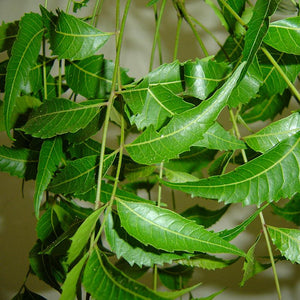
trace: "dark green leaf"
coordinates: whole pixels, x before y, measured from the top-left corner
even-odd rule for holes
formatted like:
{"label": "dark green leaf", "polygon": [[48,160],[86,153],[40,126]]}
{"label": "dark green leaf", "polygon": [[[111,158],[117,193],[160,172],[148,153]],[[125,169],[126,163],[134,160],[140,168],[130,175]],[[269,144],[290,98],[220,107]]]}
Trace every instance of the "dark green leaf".
{"label": "dark green leaf", "polygon": [[102,105],[98,101],[92,102],[89,101],[82,104],[79,104],[63,98],[46,101],[31,114],[29,119],[22,129],[28,134],[30,134],[35,137],[46,138],[50,138],[56,135],[70,132],[73,133],[87,126],[100,111]]}
{"label": "dark green leaf", "polygon": [[125,176],[127,180],[131,182],[139,180],[141,178],[150,176],[156,170],[156,166],[146,166],[134,164],[126,164],[124,172],[125,172]]}
{"label": "dark green leaf", "polygon": [[[5,60],[0,63],[0,91],[1,93],[5,91],[5,76],[6,78],[7,67],[9,60]],[[1,113],[1,117],[3,118],[3,113]]]}
{"label": "dark green leaf", "polygon": [[282,228],[275,227],[268,225],[267,224],[267,228],[272,240],[272,241],[281,253],[284,256],[293,263],[300,263],[300,230],[298,229]]}
{"label": "dark green leaf", "polygon": [[226,152],[214,160],[210,167],[209,168],[208,172],[210,176],[219,175],[223,174],[225,171],[226,167],[228,164],[231,158],[232,158],[233,152]]}
{"label": "dark green leaf", "polygon": [[274,212],[278,215],[282,217],[287,220],[292,222],[299,226],[300,226],[300,194],[296,194],[284,207],[281,207],[273,205]]}
{"label": "dark green leaf", "polygon": [[53,55],[58,55],[59,59],[63,59],[78,60],[86,58],[95,54],[95,52],[99,49],[106,43],[109,38],[111,34],[103,32],[96,28],[73,16],[60,11],[58,15],[57,25],[56,23],[55,31],[50,32],[50,42]]}
{"label": "dark green leaf", "polygon": [[[66,81],[69,86],[76,94],[80,94],[85,97],[94,99],[107,97],[107,94],[110,93],[112,86],[111,87],[114,67],[114,63],[112,61],[104,59],[102,54],[101,55],[93,56],[80,61],[70,61],[66,63],[65,71]],[[122,85],[132,82],[132,78],[128,76],[125,69],[121,68],[120,71],[120,76]]]}
{"label": "dark green leaf", "polygon": [[73,12],[75,12],[75,13],[83,7],[86,7],[88,2],[90,1],[88,0],[82,0],[76,1],[74,0],[73,3]]}
{"label": "dark green leaf", "polygon": [[195,176],[185,172],[171,170],[171,169],[164,168],[165,177],[170,181],[173,182],[181,182],[194,181],[198,181],[199,179],[199,178]]}
{"label": "dark green leaf", "polygon": [[70,153],[72,158],[80,158],[85,156],[96,155],[100,155],[101,145],[100,143],[95,140],[91,139],[88,139],[83,142],[79,144],[71,144],[69,149],[68,150]]}
{"label": "dark green leaf", "polygon": [[16,21],[12,23],[4,23],[3,21],[0,27],[0,52],[7,51],[5,50],[10,50],[16,38],[19,27],[18,25],[18,21]]}
{"label": "dark green leaf", "polygon": [[279,51],[291,54],[300,55],[300,34],[299,30],[300,22],[300,17],[292,17],[290,18],[284,19],[273,22],[270,24],[269,29],[264,39],[264,42]]}
{"label": "dark green leaf", "polygon": [[23,85],[27,82],[29,73],[31,69],[36,63],[40,48],[44,30],[42,20],[40,15],[33,13],[25,14],[25,15],[21,20],[17,39],[13,46],[12,52],[12,56],[9,61],[7,68],[7,72],[5,85],[4,108],[4,115],[6,131],[10,137],[9,131],[11,127],[11,118],[16,98],[19,95]]}
{"label": "dark green leaf", "polygon": [[190,146],[196,142],[202,134],[204,134],[225,106],[232,90],[236,84],[244,65],[243,63],[220,89],[208,100],[202,102],[199,106],[182,113],[173,117],[169,123],[158,132],[151,126],[146,129],[139,137],[130,144],[126,144],[126,149],[129,153],[132,159],[139,163],[148,164],[153,164],[163,161],[167,161],[172,158],[178,157],[179,154],[185,151],[189,150]]}
{"label": "dark green leaf", "polygon": [[47,299],[31,291],[25,286],[24,288],[24,292],[22,293],[19,292],[17,295],[12,298],[12,300],[47,300]]}
{"label": "dark green leaf", "polygon": [[300,157],[300,132],[296,135],[286,139],[264,154],[257,158],[237,168],[233,171],[221,176],[215,176],[195,182],[178,184],[170,183],[163,181],[163,184],[172,188],[177,189],[195,196],[217,199],[226,203],[233,203],[240,202],[246,205],[254,204],[259,205],[266,201],[268,202],[277,201],[281,198],[289,197],[300,191],[299,163]]}
{"label": "dark green leaf", "polygon": [[235,246],[218,237],[215,233],[207,231],[201,226],[179,215],[172,211],[144,203],[137,203],[120,200],[117,202],[118,208],[118,212],[121,220],[121,224],[127,232],[138,240],[146,245],[151,244],[153,247],[167,251],[183,251],[192,252],[197,251],[215,253],[230,253],[243,256],[243,252]]}

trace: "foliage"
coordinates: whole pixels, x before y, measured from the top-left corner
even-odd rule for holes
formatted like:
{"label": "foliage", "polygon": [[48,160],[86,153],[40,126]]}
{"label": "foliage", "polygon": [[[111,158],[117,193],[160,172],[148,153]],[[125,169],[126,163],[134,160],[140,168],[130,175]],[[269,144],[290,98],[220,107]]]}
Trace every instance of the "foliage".
{"label": "foliage", "polygon": [[[277,216],[299,225],[300,161],[300,124],[299,109],[282,118],[280,114],[293,98],[299,103],[300,95],[294,84],[300,70],[300,17],[294,16],[272,22],[271,17],[277,10],[278,0],[259,0],[252,4],[248,1],[219,0],[216,5],[211,1],[202,2],[197,5],[210,5],[221,23],[228,32],[226,41],[214,55],[209,56],[196,27],[201,23],[190,15],[183,0],[173,0],[174,11],[178,17],[178,22],[173,61],[162,63],[152,71],[153,56],[160,40],[160,21],[165,9],[166,0],[147,2],[145,9],[154,9],[156,29],[148,74],[135,80],[128,75],[128,69],[120,66],[120,55],[125,34],[125,27],[131,1],[127,0],[121,18],[118,0],[116,14],[116,29],[113,33],[96,27],[96,15],[100,14],[101,6],[95,5],[92,17],[80,18],[75,15],[82,8],[91,4],[89,0],[69,1],[67,10],[48,11],[46,7],[40,7],[40,13],[27,13],[18,21],[0,25],[0,50],[8,55],[0,64],[1,90],[4,94],[1,104],[0,128],[13,140],[12,147],[0,146],[0,170],[26,180],[33,179],[36,183],[32,208],[37,219],[37,242],[29,253],[30,272],[61,293],[61,299],[81,299],[82,289],[96,299],[175,299],[188,292],[193,300],[192,290],[200,285],[190,286],[189,281],[195,268],[214,270],[228,267],[240,259],[244,260],[242,286],[253,276],[271,266],[274,272],[275,285],[280,299],[280,291],[274,258],[270,245],[271,240],[281,254],[281,259],[300,264],[300,231],[296,228],[281,228],[264,223],[263,211],[271,206]],[[260,263],[255,254],[255,246],[262,241],[254,238],[249,250],[242,249],[231,241],[245,232],[247,228],[259,215],[267,245],[265,264]],[[186,21],[203,51],[205,57],[180,62],[176,55],[180,42],[179,37],[181,21]],[[226,219],[233,205],[253,205],[257,207],[250,216],[235,227],[216,232],[211,226]],[[217,200],[229,205],[219,206],[215,201],[213,210],[205,208],[206,199],[181,211],[175,207],[180,194],[174,190],[182,191],[187,198],[191,196]],[[109,148],[107,144],[109,123],[114,123],[119,129],[119,145]],[[116,55],[113,61],[105,58],[101,51],[102,47],[112,39],[116,39]],[[26,281],[14,299],[44,299],[27,288]],[[139,279],[149,268],[153,268],[154,289],[141,283]],[[158,277],[163,286],[173,291],[157,292]],[[253,132],[249,126],[258,120],[263,126]],[[171,191],[172,200],[162,197],[162,189]],[[225,125],[221,113],[230,116],[231,126]],[[141,198],[139,192],[144,189],[150,197]],[[220,290],[205,299],[212,299],[225,290]],[[219,258],[220,254],[230,254],[230,259]],[[250,131],[241,137],[242,126]],[[95,134],[102,131],[101,140]],[[45,52],[46,46],[51,50],[51,54]],[[69,13],[73,1],[73,14]]]}

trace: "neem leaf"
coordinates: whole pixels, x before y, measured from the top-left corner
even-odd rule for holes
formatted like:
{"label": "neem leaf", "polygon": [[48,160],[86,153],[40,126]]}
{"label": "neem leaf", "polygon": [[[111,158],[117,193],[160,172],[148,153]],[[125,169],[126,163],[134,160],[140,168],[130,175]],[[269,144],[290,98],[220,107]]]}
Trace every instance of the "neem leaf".
{"label": "neem leaf", "polygon": [[86,7],[88,2],[90,1],[88,0],[82,0],[76,1],[74,0],[73,3],[73,12],[75,12],[75,13],[83,7]]}
{"label": "neem leaf", "polygon": [[58,55],[59,59],[63,59],[78,60],[86,58],[95,54],[95,52],[103,46],[107,41],[112,33],[105,33],[81,20],[71,15],[66,14],[62,11],[59,11],[58,17],[55,29],[55,31],[50,32],[50,42],[53,55]]}
{"label": "neem leaf", "polygon": [[12,55],[8,63],[5,86],[4,105],[4,117],[7,134],[11,137],[9,131],[11,127],[11,118],[16,98],[18,97],[22,88],[27,81],[30,70],[36,63],[41,45],[42,38],[44,30],[41,16],[35,13],[25,14],[25,15],[20,22],[20,27],[16,41],[13,46],[12,51]]}
{"label": "neem leaf", "polygon": [[269,29],[264,39],[264,42],[279,51],[291,54],[300,55],[300,17],[292,17],[290,18],[284,19],[273,22],[270,24]]}
{"label": "neem leaf", "polygon": [[16,38],[19,27],[18,25],[18,21],[11,23],[4,23],[3,21],[0,27],[0,52],[7,51],[5,50],[10,50]]}
{"label": "neem leaf", "polygon": [[158,296],[156,293],[145,286],[128,277],[113,266],[104,255],[103,256],[97,248],[93,250],[85,268],[83,278],[83,284],[87,292],[95,299],[101,300],[112,299],[119,299],[130,300],[147,299],[160,300],[165,298]]}
{"label": "neem leaf", "polygon": [[282,228],[275,227],[268,225],[267,224],[267,228],[272,240],[274,244],[278,249],[281,253],[284,256],[293,263],[300,263],[300,230],[298,229]]}
{"label": "neem leaf", "polygon": [[244,139],[248,145],[254,150],[258,152],[262,152],[263,153],[277,144],[288,137],[293,135],[299,131],[300,131],[300,113],[296,112],[287,117],[273,123],[254,134],[244,137]]}
{"label": "neem leaf", "polygon": [[203,226],[199,226],[194,222],[183,217],[172,211],[155,206],[143,203],[127,202],[120,199],[117,203],[118,211],[121,220],[121,224],[130,235],[146,245],[149,244],[156,248],[171,252],[176,251],[194,252],[195,251],[215,253],[229,253],[241,256],[244,255],[243,251],[225,241],[216,234],[205,230]]}
{"label": "neem leaf", "polygon": [[240,202],[246,205],[254,204],[259,205],[266,201],[268,202],[277,201],[281,198],[290,197],[297,192],[300,192],[300,179],[299,175],[300,153],[300,131],[295,135],[286,139],[264,154],[237,168],[233,171],[220,176],[214,176],[195,182],[177,183],[170,183],[162,181],[163,184],[172,188],[180,190],[184,192],[203,197],[217,199],[226,203],[235,203]]}
{"label": "neem leaf", "polygon": [[87,126],[91,121],[100,111],[101,107],[101,103],[98,101],[93,102],[87,101],[82,104],[76,103],[64,98],[58,98],[60,99],[46,100],[43,104],[33,111],[29,118],[29,119],[22,129],[27,133],[35,137],[46,138],[50,138],[56,135],[62,134],[70,132],[73,133]]}
{"label": "neem leaf", "polygon": [[39,157],[38,172],[37,171],[36,184],[34,198],[35,215],[38,219],[39,214],[39,210],[43,195],[43,193],[46,189],[63,156],[62,141],[60,137],[55,138],[50,140],[45,140],[42,145]]}
{"label": "neem leaf", "polygon": [[131,143],[126,145],[126,149],[133,160],[140,163],[149,164],[157,163],[177,157],[182,152],[189,150],[190,146],[196,142],[202,134],[204,134],[212,124],[226,104],[231,92],[235,86],[239,78],[241,72],[245,64],[241,64],[234,73],[218,91],[209,99],[203,102],[198,106],[173,117],[169,123],[158,132],[151,126],[146,129],[138,138]]}
{"label": "neem leaf", "polygon": [[[77,94],[93,99],[105,98],[108,93],[110,92],[111,88],[114,65],[112,61],[104,59],[103,55],[95,55],[79,61],[67,61],[65,68],[65,75],[66,81],[69,87]],[[120,68],[120,76],[122,85],[130,83],[133,80],[126,74],[126,70],[124,68]]]}

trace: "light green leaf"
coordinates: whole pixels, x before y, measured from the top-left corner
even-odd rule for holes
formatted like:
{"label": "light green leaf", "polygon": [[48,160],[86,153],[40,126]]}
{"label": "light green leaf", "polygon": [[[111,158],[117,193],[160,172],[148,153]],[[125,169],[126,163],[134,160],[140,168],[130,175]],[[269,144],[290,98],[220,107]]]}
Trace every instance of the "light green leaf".
{"label": "light green leaf", "polygon": [[276,21],[271,23],[268,31],[264,39],[264,42],[279,51],[291,54],[300,55],[300,17],[296,16],[298,17],[293,17]]}
{"label": "light green leaf", "polygon": [[22,129],[28,134],[30,134],[35,137],[46,138],[50,138],[56,135],[70,132],[73,133],[87,126],[91,121],[100,111],[102,105],[98,101],[92,102],[90,101],[79,104],[63,98],[46,101],[37,109],[31,114],[29,119]]}
{"label": "light green leaf", "polygon": [[87,292],[90,293],[93,298],[99,300],[116,299],[129,300],[148,299],[159,300],[164,298],[157,295],[156,293],[145,286],[128,277],[117,269],[108,261],[104,255],[102,255],[98,249],[94,249],[86,265],[83,277],[83,284]]}
{"label": "light green leaf", "polygon": [[7,51],[5,50],[10,50],[17,36],[18,28],[18,21],[16,21],[12,23],[4,23],[3,21],[0,27],[0,52]]}
{"label": "light green leaf", "polygon": [[[96,185],[97,171],[99,164],[98,155],[93,155],[89,156],[86,156],[82,158],[71,161],[68,162],[65,168],[63,168],[51,182],[48,187],[48,190],[54,193],[61,193],[65,194],[78,193],[84,193],[86,192]],[[105,174],[111,165],[115,158],[115,154],[105,156],[104,160],[103,169],[103,174]]]}
{"label": "light green leaf", "polygon": [[176,251],[181,251],[192,252],[197,251],[215,253],[229,253],[241,256],[244,255],[243,251],[220,238],[215,233],[207,231],[201,226],[179,215],[172,211],[144,203],[137,203],[120,200],[117,202],[118,212],[121,220],[121,224],[130,235],[146,245],[151,245],[156,248],[171,252]]}
{"label": "light green leaf", "polygon": [[0,146],[0,170],[3,172],[7,172],[11,175],[26,179],[27,180],[35,178],[38,161],[39,152],[23,148],[9,148],[5,146]]}
{"label": "light green leaf", "polygon": [[[103,55],[98,55],[96,56],[92,56],[83,60],[79,61],[67,61],[65,68],[65,75],[66,81],[68,85],[75,93],[91,99],[96,99],[105,98],[111,89],[112,80],[114,65],[112,61],[104,59]],[[132,78],[131,78],[126,74],[126,70],[120,67],[120,76],[122,85],[132,82]]]}
{"label": "light green leaf", "polygon": [[129,182],[133,182],[138,180],[141,178],[150,176],[156,170],[156,166],[146,166],[134,164],[126,164],[124,170],[126,178]]}
{"label": "light green leaf", "polygon": [[189,61],[184,64],[184,73],[186,89],[185,93],[190,96],[198,98],[202,100],[206,99],[215,89],[223,83],[230,74],[231,68],[227,64],[223,63],[219,63],[209,60],[203,60],[196,59],[196,62]]}
{"label": "light green leaf", "polygon": [[81,20],[71,15],[66,14],[62,11],[59,11],[57,23],[54,31],[50,32],[50,42],[53,55],[58,55],[58,59],[63,59],[78,60],[86,58],[95,54],[95,52],[103,46],[107,41],[112,33],[105,33]]}
{"label": "light green leaf", "polygon": [[110,213],[105,224],[105,232],[107,240],[110,246],[112,251],[116,253],[117,258],[123,257],[132,267],[135,264],[139,266],[139,267],[146,266],[152,267],[154,264],[161,265],[165,263],[171,264],[173,261],[184,258],[189,258],[191,254],[170,253],[158,250],[150,246],[146,246],[127,234],[127,232],[121,227],[119,218],[115,216],[114,217]]}
{"label": "light green leaf", "polygon": [[7,67],[7,72],[5,85],[4,106],[4,117],[7,134],[11,137],[9,130],[11,127],[11,118],[16,98],[18,97],[22,88],[27,81],[30,70],[36,63],[41,45],[42,38],[44,30],[41,16],[35,13],[26,14],[21,20],[17,39],[12,48],[12,54]]}
{"label": "light green leaf", "polygon": [[215,122],[203,135],[203,138],[196,142],[193,146],[204,147],[209,149],[226,150],[224,151],[231,150],[243,149],[247,148],[243,141],[239,140],[222,127],[219,123]]}
{"label": "light green leaf", "polygon": [[199,178],[191,174],[184,172],[171,170],[171,169],[164,168],[165,177],[170,181],[173,182],[181,182],[194,181],[198,181],[199,179]]}
{"label": "light green leaf", "polygon": [[88,253],[86,253],[81,259],[72,269],[67,275],[66,279],[62,287],[62,293],[60,297],[60,300],[71,300],[75,299],[76,295],[77,283],[85,263],[87,261],[88,257]]}
{"label": "light green leaf", "polygon": [[248,145],[253,149],[258,152],[262,152],[263,153],[277,144],[288,137],[293,135],[299,131],[300,131],[300,115],[298,112],[293,114],[276,122],[271,123],[270,125],[266,127],[254,134],[244,137],[244,139]]}
{"label": "light green leaf", "polygon": [[295,135],[283,141],[269,151],[257,158],[237,168],[233,171],[220,176],[215,176],[195,182],[179,183],[170,183],[162,181],[165,185],[196,196],[217,199],[226,203],[235,203],[240,202],[246,205],[254,204],[259,205],[266,201],[268,202],[277,201],[281,198],[290,197],[297,192],[300,192],[300,179],[299,175],[300,153],[300,132]]}
{"label": "light green leaf", "polygon": [[272,240],[272,241],[281,253],[284,256],[293,263],[300,263],[300,230],[298,229],[282,228],[275,227],[268,225],[267,224],[267,228]]}
{"label": "light green leaf", "polygon": [[215,120],[221,111],[225,106],[232,90],[235,86],[242,70],[245,64],[241,64],[234,73],[220,89],[208,100],[204,101],[198,106],[194,108],[173,117],[169,123],[158,132],[154,130],[154,128],[150,126],[135,140],[131,144],[127,144],[126,148],[132,159],[139,163],[150,164],[158,163],[162,161],[167,161],[172,158],[178,157],[179,154],[185,151],[189,150],[190,146],[198,140],[201,135],[205,133]]}
{"label": "light green leaf", "polygon": [[39,157],[38,171],[37,173],[34,200],[35,214],[38,219],[39,216],[39,211],[41,202],[43,197],[43,193],[46,189],[63,156],[62,141],[60,137],[57,137],[52,140],[45,140],[42,145]]}
{"label": "light green leaf", "polygon": [[101,214],[104,211],[105,207],[104,205],[103,207],[95,211],[85,219],[85,220],[80,226],[74,235],[71,239],[72,241],[71,245],[68,251],[68,255],[67,264],[70,265],[79,255],[86,245],[90,237],[91,233],[92,233]]}
{"label": "light green leaf", "polygon": [[197,298],[193,298],[190,300],[211,300],[215,299],[215,297],[222,293],[226,288],[223,289],[210,295],[206,297]]}

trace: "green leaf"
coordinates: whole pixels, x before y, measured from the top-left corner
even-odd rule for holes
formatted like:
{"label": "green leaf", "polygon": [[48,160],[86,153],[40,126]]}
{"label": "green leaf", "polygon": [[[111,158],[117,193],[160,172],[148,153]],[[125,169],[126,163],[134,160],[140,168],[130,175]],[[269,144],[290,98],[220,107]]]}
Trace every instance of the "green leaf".
{"label": "green leaf", "polygon": [[[5,79],[7,71],[7,67],[9,60],[5,60],[1,62],[0,63],[0,91],[2,94],[5,90]],[[1,117],[3,118],[3,113],[1,113]]]}
{"label": "green leaf", "polygon": [[212,164],[210,166],[208,171],[209,175],[210,176],[219,175],[223,174],[225,169],[233,155],[233,153],[231,150],[230,152],[226,152],[214,160]]}
{"label": "green leaf", "polygon": [[17,295],[12,298],[12,300],[47,300],[47,299],[31,291],[25,286],[24,287],[24,291],[23,293],[19,292]]}
{"label": "green leaf", "polygon": [[300,17],[292,17],[290,18],[284,19],[273,22],[270,24],[269,29],[264,39],[265,43],[279,51],[291,54],[300,55]]}
{"label": "green leaf", "polygon": [[7,67],[7,72],[5,85],[4,106],[4,117],[7,134],[11,137],[9,130],[11,127],[11,118],[16,98],[18,97],[23,85],[27,82],[29,73],[31,69],[36,63],[40,49],[44,30],[42,20],[40,15],[33,13],[25,14],[25,15],[21,20],[17,39],[12,48],[12,54]]}
{"label": "green leaf", "polygon": [[300,113],[294,113],[289,116],[273,123],[254,134],[244,137],[244,139],[248,145],[255,151],[264,153],[265,152],[280,142],[288,137],[293,135],[299,131],[300,131]]}
{"label": "green leaf", "polygon": [[82,0],[76,1],[74,0],[73,3],[73,12],[75,13],[83,7],[86,7],[88,2],[90,1],[88,0]]}
{"label": "green leaf", "polygon": [[158,250],[150,246],[146,246],[141,243],[129,235],[127,233],[121,226],[119,218],[115,215],[109,214],[107,219],[105,223],[105,234],[112,251],[116,253],[117,258],[123,257],[132,267],[135,264],[139,266],[139,267],[146,266],[152,267],[154,264],[161,265],[165,263],[171,264],[173,261],[184,258],[188,258],[191,254],[171,253]]}
{"label": "green leaf", "polygon": [[272,240],[272,241],[281,253],[284,256],[293,263],[300,263],[300,230],[298,229],[280,228],[267,225],[267,228]]}
{"label": "green leaf", "polygon": [[0,170],[3,172],[7,172],[11,175],[26,179],[27,180],[35,178],[38,161],[39,152],[28,149],[22,148],[16,149],[18,148],[9,148],[5,146],[0,146]]}
{"label": "green leaf", "polygon": [[225,206],[220,209],[216,210],[213,211],[197,205],[194,206],[189,208],[182,213],[180,214],[184,217],[190,220],[191,220],[195,221],[198,225],[202,225],[206,228],[210,227],[211,226],[217,222],[225,213],[229,207],[230,206]]}
{"label": "green leaf", "polygon": [[87,261],[88,257],[88,253],[86,253],[81,259],[72,269],[67,275],[66,279],[62,287],[62,293],[60,297],[60,300],[70,300],[75,299],[76,295],[76,293],[77,283],[85,263]]}
{"label": "green leaf", "polygon": [[207,231],[201,226],[179,215],[172,211],[144,203],[137,203],[120,200],[117,202],[118,212],[121,220],[121,224],[130,235],[146,245],[149,244],[156,248],[171,252],[176,251],[181,251],[192,252],[196,251],[216,253],[229,253],[243,256],[244,252],[220,238],[217,234]]}
{"label": "green leaf", "polygon": [[245,69],[246,71],[249,65],[251,64],[262,42],[264,37],[268,30],[270,16],[274,13],[280,1],[281,0],[258,0],[255,5],[253,12],[252,18],[248,24],[248,29],[245,36],[245,44],[243,52],[243,57],[246,62],[247,60],[247,65]]}
{"label": "green leaf", "polygon": [[95,54],[95,52],[101,48],[107,41],[112,33],[105,33],[81,20],[71,15],[66,14],[62,11],[59,11],[57,22],[55,29],[55,31],[50,32],[50,45],[54,55],[58,55],[58,59],[63,59],[78,60],[86,58]]}
{"label": "green leaf", "polygon": [[221,290],[206,297],[196,298],[191,298],[191,300],[211,300],[215,299],[215,297],[222,293],[225,289],[225,288]]}
{"label": "green leaf", "polygon": [[39,157],[38,172],[37,172],[35,192],[34,196],[34,200],[35,214],[38,219],[39,215],[39,211],[43,196],[43,192],[47,189],[47,187],[63,156],[62,141],[60,137],[57,137],[51,140],[45,140],[42,145]]}
{"label": "green leaf", "polygon": [[226,203],[235,203],[240,202],[246,205],[254,204],[259,205],[266,201],[268,202],[277,201],[281,198],[289,197],[300,191],[299,165],[300,155],[300,132],[295,135],[286,139],[264,154],[257,158],[237,168],[233,171],[220,176],[215,176],[195,182],[179,183],[170,183],[162,181],[164,185],[171,187],[196,196],[200,196],[208,198],[217,199]]}
{"label": "green leaf", "polygon": [[185,172],[171,170],[171,169],[164,168],[165,177],[170,181],[173,182],[181,182],[194,181],[198,181],[199,179],[199,178],[195,176]]}
{"label": "green leaf", "polygon": [[128,277],[115,268],[106,258],[98,249],[94,249],[89,258],[84,273],[83,280],[83,284],[87,292],[95,299],[101,300],[112,299],[136,300],[139,299],[151,299],[155,300],[164,299],[148,288]]}
{"label": "green leaf", "polygon": [[141,178],[150,176],[156,170],[156,166],[146,166],[134,164],[126,164],[125,168],[124,170],[126,179],[130,182],[133,182],[138,180]]}
{"label": "green leaf", "polygon": [[[112,79],[113,75],[114,64],[112,61],[104,59],[103,55],[97,55],[84,59],[80,61],[67,61],[65,68],[65,75],[66,81],[69,87],[76,93],[88,98],[94,99],[105,98],[111,90]],[[124,68],[120,68],[120,76],[122,85],[132,82],[132,78],[131,78],[126,74],[126,70]]]}
{"label": "green leaf", "polygon": [[63,98],[58,99],[47,100],[37,109],[31,114],[29,119],[22,129],[24,131],[28,134],[30,134],[35,137],[46,138],[50,138],[56,135],[70,132],[73,133],[87,126],[99,112],[101,108],[98,101],[79,104]]}
{"label": "green leaf", "polygon": [[212,123],[217,117],[226,104],[232,90],[235,86],[242,70],[245,64],[241,64],[234,73],[220,89],[208,100],[204,101],[198,106],[194,108],[173,117],[169,123],[158,132],[151,126],[146,129],[139,137],[130,144],[126,144],[126,148],[132,159],[139,163],[148,164],[158,163],[162,161],[167,161],[172,158],[178,157],[179,154],[189,149],[191,145],[197,141],[201,135],[205,133]]}
{"label": "green leaf", "polygon": [[184,64],[184,73],[186,89],[185,93],[190,96],[198,98],[202,100],[206,99],[215,89],[223,83],[230,74],[231,68],[227,64],[223,63],[219,63],[209,60],[201,59],[203,60],[196,59],[196,62],[189,61]]}
{"label": "green leaf", "polygon": [[255,259],[255,248],[258,242],[260,237],[258,237],[258,238],[248,251],[245,260],[243,267],[244,272],[242,282],[241,280],[240,286],[244,286],[247,280],[248,280],[257,274],[263,271],[271,266],[271,264],[263,264],[259,262]]}
{"label": "green leaf", "polygon": [[85,219],[85,220],[78,229],[74,235],[71,239],[72,241],[71,246],[68,251],[68,256],[67,263],[68,265],[72,263],[80,254],[86,245],[90,237],[91,233],[92,233],[101,214],[104,211],[105,207],[104,205],[103,207],[95,211]]}
{"label": "green leaf", "polygon": [[90,138],[91,139],[88,139],[79,144],[71,144],[68,150],[71,156],[71,158],[81,158],[85,156],[96,155],[100,155],[101,145],[99,142]]}
{"label": "green leaf", "polygon": [[203,138],[196,142],[193,146],[204,147],[209,149],[226,150],[224,151],[231,150],[243,149],[247,148],[243,141],[239,140],[222,127],[219,123],[215,122],[203,135]]}
{"label": "green leaf", "polygon": [[[65,168],[63,168],[51,182],[48,187],[48,190],[54,193],[61,193],[65,194],[78,193],[83,193],[87,191],[96,185],[97,171],[99,164],[99,155],[92,155],[88,156],[68,162]],[[111,165],[115,158],[115,155],[106,155],[104,159],[103,174],[105,174]]]}
{"label": "green leaf", "polygon": [[0,27],[0,52],[10,50],[13,44],[16,39],[19,27],[18,24],[20,22],[16,21],[15,22],[7,23],[2,22],[1,26]]}
{"label": "green leaf", "polygon": [[292,222],[299,226],[300,226],[300,194],[296,194],[284,207],[280,207],[273,205],[273,207],[274,213],[282,217],[287,220]]}

